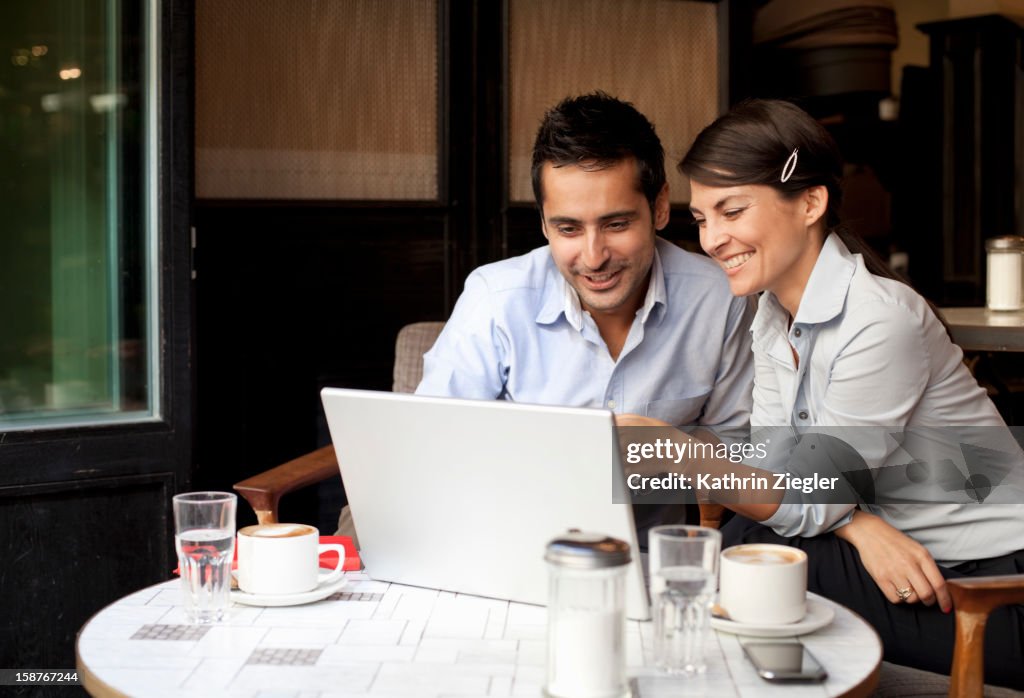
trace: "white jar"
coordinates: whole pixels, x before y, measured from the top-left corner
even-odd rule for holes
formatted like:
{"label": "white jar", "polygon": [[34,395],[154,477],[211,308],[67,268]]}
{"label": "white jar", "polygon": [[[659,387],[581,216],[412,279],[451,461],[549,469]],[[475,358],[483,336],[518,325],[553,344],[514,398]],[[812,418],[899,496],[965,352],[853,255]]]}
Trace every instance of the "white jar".
{"label": "white jar", "polygon": [[630,546],[625,542],[602,535],[572,531],[548,544],[545,559],[549,563],[550,585],[548,612],[547,678],[545,695],[551,698],[621,698],[629,695],[625,663],[625,579],[630,557]]}
{"label": "white jar", "polygon": [[986,305],[989,310],[1000,311],[1015,311],[1024,309],[1024,237],[1011,235],[992,238],[986,241],[987,263]]}

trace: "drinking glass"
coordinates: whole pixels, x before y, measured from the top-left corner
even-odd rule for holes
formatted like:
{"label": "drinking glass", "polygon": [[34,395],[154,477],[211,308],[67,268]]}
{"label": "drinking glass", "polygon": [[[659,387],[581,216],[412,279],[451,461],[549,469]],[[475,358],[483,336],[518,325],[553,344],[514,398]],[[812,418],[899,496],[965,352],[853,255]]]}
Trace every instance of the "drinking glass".
{"label": "drinking glass", "polygon": [[184,611],[192,622],[203,624],[220,621],[230,603],[231,573],[235,538],[235,517],[237,498],[235,494],[220,492],[197,492],[176,495],[172,498],[175,527],[175,540],[183,591]]}
{"label": "drinking glass", "polygon": [[660,669],[673,674],[695,674],[705,671],[704,648],[716,586],[719,553],[721,546],[721,535],[717,530],[698,526],[669,525],[653,527],[649,533],[649,560],[654,622],[654,643],[655,663]]}

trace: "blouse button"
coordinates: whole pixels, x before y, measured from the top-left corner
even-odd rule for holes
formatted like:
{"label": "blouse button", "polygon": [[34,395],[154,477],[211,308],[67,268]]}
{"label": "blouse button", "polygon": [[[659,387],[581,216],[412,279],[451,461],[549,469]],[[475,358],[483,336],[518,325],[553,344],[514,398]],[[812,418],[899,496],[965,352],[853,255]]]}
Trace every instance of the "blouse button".
{"label": "blouse button", "polygon": [[801,410],[798,414],[799,419],[803,420],[807,420],[808,418],[808,414],[806,410]]}
{"label": "blouse button", "polygon": [[797,329],[794,329],[794,336],[797,337],[801,337],[803,331],[799,328],[795,328]]}

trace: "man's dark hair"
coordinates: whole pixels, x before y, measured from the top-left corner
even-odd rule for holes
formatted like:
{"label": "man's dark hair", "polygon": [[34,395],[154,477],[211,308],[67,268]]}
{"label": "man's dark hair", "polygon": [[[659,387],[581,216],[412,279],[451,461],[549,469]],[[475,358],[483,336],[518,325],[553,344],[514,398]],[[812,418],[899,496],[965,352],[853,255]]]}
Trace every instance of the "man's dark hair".
{"label": "man's dark hair", "polygon": [[605,169],[631,157],[636,160],[639,178],[638,185],[653,211],[656,199],[666,181],[663,147],[650,121],[630,104],[599,91],[591,94],[566,98],[546,113],[537,134],[533,149],[531,175],[535,199],[539,208],[543,208],[541,173],[544,164],[549,161],[556,167],[579,165],[589,169]]}

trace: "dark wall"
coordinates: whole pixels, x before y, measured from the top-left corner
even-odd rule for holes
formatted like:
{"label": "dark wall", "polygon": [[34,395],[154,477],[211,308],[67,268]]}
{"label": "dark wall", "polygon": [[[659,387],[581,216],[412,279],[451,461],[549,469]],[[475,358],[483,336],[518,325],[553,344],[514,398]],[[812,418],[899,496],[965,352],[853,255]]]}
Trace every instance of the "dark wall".
{"label": "dark wall", "polygon": [[[444,212],[437,207],[346,210],[327,206],[220,204],[201,206],[197,212],[196,287],[197,380],[196,403],[197,429],[195,483],[197,488],[228,489],[235,482],[327,443],[318,391],[325,385],[390,390],[395,336],[402,325],[419,320],[443,319],[446,315],[446,267],[449,254]],[[316,494],[298,494],[285,500],[296,517],[320,525]],[[254,518],[244,503],[239,509],[242,522]],[[326,515],[337,517],[338,500]]]}
{"label": "dark wall", "polygon": [[1021,209],[1020,193],[1024,180],[1024,20],[990,15],[925,24],[921,28],[930,36],[929,103],[933,109],[929,119],[936,138],[937,167],[923,173],[941,208],[937,213],[940,267],[936,270],[941,284],[941,301],[952,305],[984,305],[985,269],[984,241],[990,237],[1024,233],[1024,213]]}
{"label": "dark wall", "polygon": [[[947,20],[902,29],[927,33],[930,43],[929,67],[907,67],[902,74],[898,120],[884,121],[879,117],[879,100],[890,94],[888,46],[828,45],[823,36],[833,36],[843,44],[845,32],[823,20],[831,14],[824,11],[796,27],[814,26],[822,34],[801,34],[788,49],[769,42],[751,52],[755,79],[739,86],[747,96],[790,98],[822,121],[835,137],[851,170],[847,177],[844,216],[847,226],[863,235],[884,257],[895,250],[909,254],[909,277],[917,289],[939,305],[984,305],[986,238],[1019,233],[1024,229],[1019,200],[1024,160],[1024,101],[1024,28],[1020,19],[991,15]],[[878,21],[880,42],[894,28]]]}

